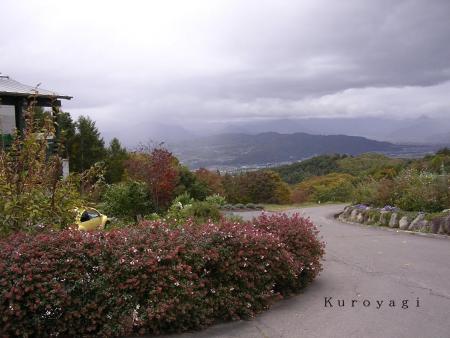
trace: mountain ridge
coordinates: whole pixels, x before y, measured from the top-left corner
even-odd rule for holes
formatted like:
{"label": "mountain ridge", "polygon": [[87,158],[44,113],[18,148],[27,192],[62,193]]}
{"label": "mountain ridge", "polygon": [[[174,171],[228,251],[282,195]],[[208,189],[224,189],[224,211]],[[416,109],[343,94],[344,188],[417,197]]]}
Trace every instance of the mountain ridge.
{"label": "mountain ridge", "polygon": [[182,144],[178,144],[173,147],[175,154],[191,167],[196,168],[203,166],[230,166],[263,165],[298,161],[316,155],[337,153],[353,155],[369,152],[393,152],[399,150],[400,146],[388,142],[372,140],[361,136],[335,135],[316,135],[302,132],[290,133],[265,132],[253,135],[242,133],[228,133],[198,138]]}

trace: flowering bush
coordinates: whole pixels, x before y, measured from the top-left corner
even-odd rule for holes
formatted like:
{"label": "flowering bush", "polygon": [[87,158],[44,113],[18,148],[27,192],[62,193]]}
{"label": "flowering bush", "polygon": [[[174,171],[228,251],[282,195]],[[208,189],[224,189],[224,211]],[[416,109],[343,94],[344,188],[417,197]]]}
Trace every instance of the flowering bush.
{"label": "flowering bush", "polygon": [[274,301],[307,285],[321,269],[320,259],[323,254],[323,245],[317,238],[317,232],[311,222],[298,216],[264,216],[247,223],[221,222],[217,224],[208,223],[203,225],[185,224],[184,228],[178,229],[159,221],[143,221],[138,226],[105,232],[81,232],[67,230],[38,235],[16,234],[0,242],[0,332],[6,336],[112,336],[181,331],[201,328],[219,320],[248,318],[265,309]]}
{"label": "flowering bush", "polygon": [[[270,215],[264,214],[253,220],[253,224],[260,229],[264,230],[276,236],[285,244],[288,251],[294,255],[294,261],[298,264],[296,272],[300,277],[300,283],[296,287],[303,287],[310,283],[319,273],[322,270],[321,259],[324,254],[324,244],[317,239],[319,232],[310,220],[302,217],[298,213],[290,217],[285,214]],[[298,288],[294,288],[292,291],[298,291]]]}

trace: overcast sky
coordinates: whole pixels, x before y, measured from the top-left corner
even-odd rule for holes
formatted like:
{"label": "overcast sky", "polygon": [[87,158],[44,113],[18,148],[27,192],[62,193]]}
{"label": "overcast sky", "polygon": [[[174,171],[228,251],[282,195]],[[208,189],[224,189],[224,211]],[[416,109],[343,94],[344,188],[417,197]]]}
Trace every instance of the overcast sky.
{"label": "overcast sky", "polygon": [[118,1],[78,0],[74,1],[48,0],[33,1],[0,0],[0,72],[26,84],[42,83],[41,87],[74,96],[72,101],[64,103],[64,108],[74,115],[88,114],[105,130],[158,120],[181,124],[184,118],[193,121],[236,120],[254,118],[375,116],[404,117],[450,115],[450,0],[354,0],[304,0],[176,0]]}

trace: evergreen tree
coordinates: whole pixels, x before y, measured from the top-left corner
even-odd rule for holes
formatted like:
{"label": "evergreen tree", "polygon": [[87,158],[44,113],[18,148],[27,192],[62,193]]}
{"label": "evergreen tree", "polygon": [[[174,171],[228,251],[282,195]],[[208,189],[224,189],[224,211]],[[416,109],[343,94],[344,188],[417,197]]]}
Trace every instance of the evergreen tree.
{"label": "evergreen tree", "polygon": [[62,145],[63,150],[62,155],[65,158],[69,158],[72,151],[72,147],[74,139],[76,132],[76,126],[68,112],[59,112],[57,120],[59,132],[58,142]]}
{"label": "evergreen tree", "polygon": [[126,149],[122,147],[121,143],[117,138],[113,138],[111,141],[109,146],[107,150],[106,161],[106,169],[105,178],[108,183],[113,183],[120,182],[123,176],[125,169],[125,161],[128,157]]}
{"label": "evergreen tree", "polygon": [[73,139],[73,143],[71,145],[71,151],[69,152],[70,158],[70,171],[81,172],[89,168],[94,164],[105,159],[106,153],[103,140],[94,122],[88,117],[80,116],[76,123],[76,132]]}

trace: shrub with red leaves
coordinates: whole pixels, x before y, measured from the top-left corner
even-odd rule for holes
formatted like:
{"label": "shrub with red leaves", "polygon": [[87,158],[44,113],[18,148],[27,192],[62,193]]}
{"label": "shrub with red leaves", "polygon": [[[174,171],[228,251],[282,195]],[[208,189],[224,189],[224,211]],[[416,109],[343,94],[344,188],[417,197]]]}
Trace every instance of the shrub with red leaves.
{"label": "shrub with red leaves", "polygon": [[323,254],[323,245],[317,238],[317,233],[311,222],[298,216],[263,216],[244,224],[223,221],[216,224],[209,223],[201,225],[187,224],[181,229],[171,229],[170,225],[159,222],[142,222],[139,226],[107,232],[94,232],[62,231],[34,236],[18,234],[0,242],[0,336],[115,336],[135,334],[176,332],[201,328],[222,320],[248,318],[265,309],[273,302],[307,285],[321,269],[320,259]]}
{"label": "shrub with red leaves", "polygon": [[319,274],[322,269],[321,260],[324,254],[324,243],[318,240],[319,232],[309,218],[304,218],[297,213],[291,216],[284,214],[269,215],[263,214],[253,220],[253,224],[257,227],[278,236],[281,241],[286,245],[287,250],[293,254],[295,262],[300,264],[297,271],[300,275],[300,285],[291,291],[298,291],[298,287],[302,288],[308,285]]}

